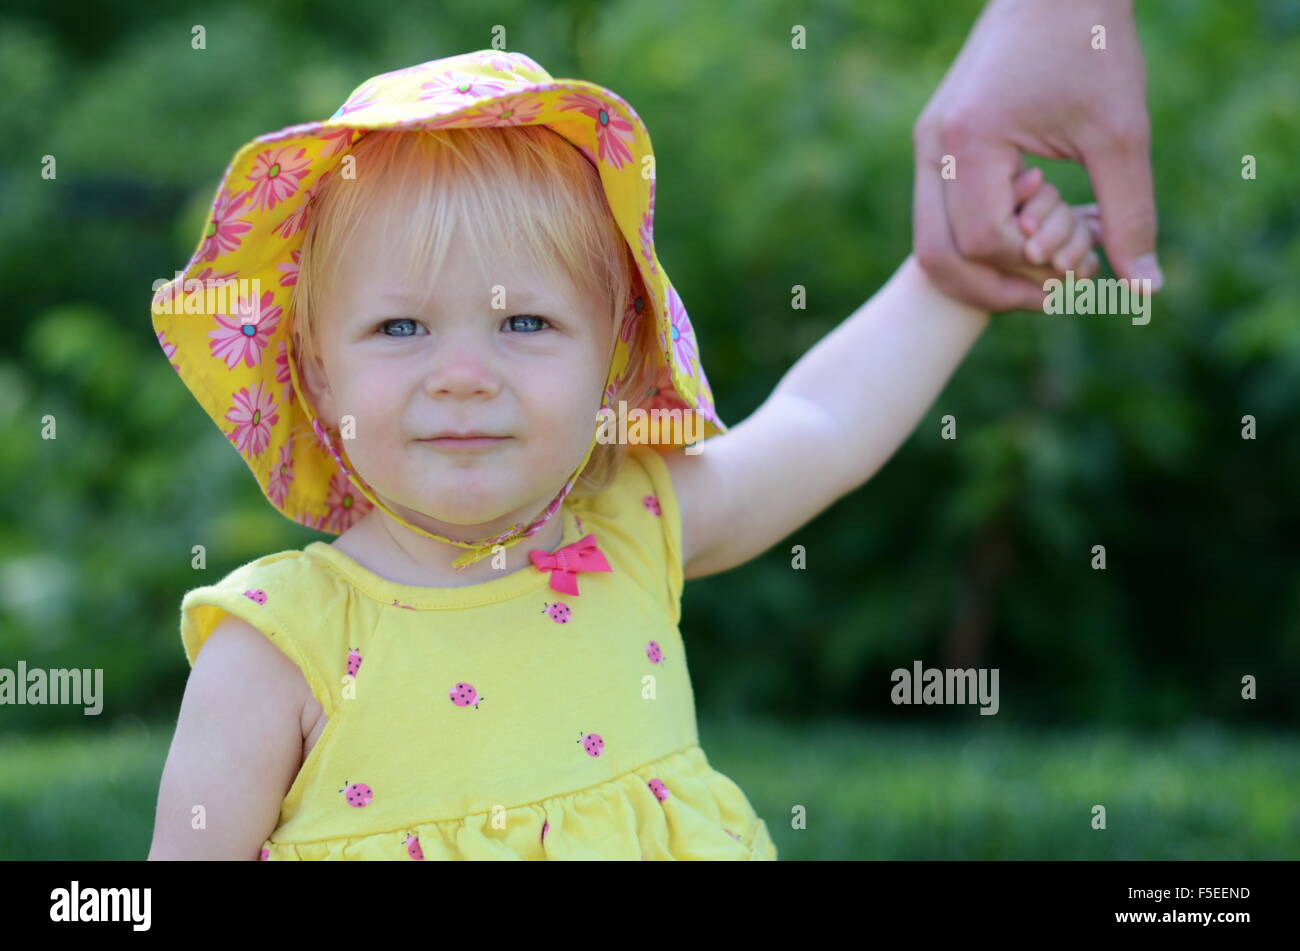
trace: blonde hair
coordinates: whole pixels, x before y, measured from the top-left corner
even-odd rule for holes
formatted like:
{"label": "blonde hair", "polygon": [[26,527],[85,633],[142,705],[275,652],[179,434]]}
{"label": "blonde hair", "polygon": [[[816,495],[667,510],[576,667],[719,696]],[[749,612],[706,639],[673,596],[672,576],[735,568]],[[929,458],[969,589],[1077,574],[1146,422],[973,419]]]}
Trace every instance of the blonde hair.
{"label": "blonde hair", "polygon": [[[636,263],[611,213],[598,172],[574,145],[542,125],[414,131],[371,131],[351,148],[358,174],[350,180],[332,172],[322,180],[312,206],[300,258],[300,270],[291,308],[296,353],[320,362],[312,323],[338,269],[349,239],[364,215],[374,213],[381,189],[400,185],[408,199],[399,211],[404,220],[417,224],[407,264],[409,274],[425,276],[425,306],[437,290],[428,276],[440,273],[449,239],[458,222],[468,236],[483,272],[492,247],[522,245],[530,260],[542,273],[570,280],[578,289],[605,290],[613,327],[634,316],[633,303],[639,295],[648,308]],[[631,341],[628,367],[611,401],[627,400],[630,409],[649,395],[653,349],[657,346],[653,316],[643,312]],[[615,478],[627,448],[621,444],[597,443],[570,494],[578,498],[597,494]]]}

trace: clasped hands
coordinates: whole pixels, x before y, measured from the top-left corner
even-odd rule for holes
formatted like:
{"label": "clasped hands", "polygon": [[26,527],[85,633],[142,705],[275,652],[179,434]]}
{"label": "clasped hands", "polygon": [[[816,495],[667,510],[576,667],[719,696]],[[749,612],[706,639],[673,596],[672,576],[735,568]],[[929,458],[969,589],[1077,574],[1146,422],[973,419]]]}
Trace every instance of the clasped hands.
{"label": "clasped hands", "polygon": [[[1071,270],[1082,279],[1096,275],[1100,264],[1094,245],[1101,247],[1118,277],[1151,280],[1154,291],[1164,282],[1155,255],[1156,218],[1149,153],[1150,131],[1145,103],[1146,69],[1138,43],[1131,0],[989,0],[957,59],[915,125],[914,256],[931,280],[949,296],[989,311],[1043,308],[1044,282]],[[1069,206],[1039,168],[1024,167],[1026,153],[1081,163],[1087,171],[1098,203]]]}

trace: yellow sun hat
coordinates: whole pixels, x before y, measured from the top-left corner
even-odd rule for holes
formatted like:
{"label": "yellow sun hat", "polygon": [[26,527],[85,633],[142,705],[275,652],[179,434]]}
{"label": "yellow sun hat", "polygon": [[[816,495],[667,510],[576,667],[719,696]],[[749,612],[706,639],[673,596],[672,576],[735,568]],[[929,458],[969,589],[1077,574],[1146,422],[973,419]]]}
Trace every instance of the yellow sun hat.
{"label": "yellow sun hat", "polygon": [[[257,137],[237,151],[218,186],[205,230],[185,270],[155,292],[151,309],[156,338],[181,378],[244,459],[270,502],[289,519],[322,532],[340,534],[374,506],[421,535],[469,549],[452,564],[461,567],[536,533],[557,510],[578,479],[598,441],[603,423],[598,417],[586,456],[547,507],[534,520],[495,537],[468,542],[431,533],[390,510],[351,466],[341,439],[336,444],[304,397],[290,331],[300,254],[313,201],[322,181],[367,132],[543,125],[567,139],[597,168],[613,218],[636,258],[644,296],[636,296],[622,318],[601,406],[605,410],[626,372],[637,322],[648,312],[657,323],[659,349],[649,357],[658,383],[633,409],[697,412],[704,439],[728,431],[716,413],[694,333],[684,307],[658,261],[653,244],[654,168],[649,132],[631,106],[613,92],[580,79],[555,79],[525,54],[488,49],[440,59],[373,77],[360,85],[330,119],[295,125]],[[690,428],[649,423],[641,429],[647,440],[680,446]]]}

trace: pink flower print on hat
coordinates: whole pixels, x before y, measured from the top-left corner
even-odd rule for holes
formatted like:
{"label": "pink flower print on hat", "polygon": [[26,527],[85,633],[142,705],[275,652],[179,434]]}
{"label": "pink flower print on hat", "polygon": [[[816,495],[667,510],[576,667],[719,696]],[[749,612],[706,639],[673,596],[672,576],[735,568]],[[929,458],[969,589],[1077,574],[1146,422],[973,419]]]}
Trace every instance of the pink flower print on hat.
{"label": "pink flower print on hat", "polygon": [[464,99],[463,104],[468,104],[475,99],[506,91],[504,84],[483,79],[471,74],[448,70],[440,76],[420,84],[422,89],[429,90],[418,98],[422,101],[446,99],[453,102],[457,99]]}
{"label": "pink flower print on hat", "polygon": [[290,260],[277,265],[277,270],[284,272],[280,282],[281,287],[296,286],[298,277],[300,270],[300,250],[293,250],[290,255]]}
{"label": "pink flower print on hat", "polygon": [[668,410],[679,409],[689,409],[688,405],[676,395],[668,368],[665,366],[660,368],[650,391],[649,398],[643,407],[648,411],[656,409]]}
{"label": "pink flower print on hat", "polygon": [[500,71],[509,72],[513,70],[513,64],[504,51],[488,50],[478,53],[475,57],[475,62],[480,65]]}
{"label": "pink flower print on hat", "polygon": [[238,216],[249,196],[248,192],[233,194],[227,189],[223,188],[216,198],[202,246],[200,261],[213,261],[220,255],[236,250],[241,242],[241,236],[253,228],[253,224]]}
{"label": "pink flower print on hat", "polygon": [[425,858],[419,842],[418,835],[411,833],[404,836],[404,843],[408,856],[413,860],[424,860]]}
{"label": "pink flower print on hat", "polygon": [[264,390],[260,380],[251,387],[243,387],[233,395],[234,404],[227,412],[225,418],[236,425],[227,435],[240,453],[249,456],[259,455],[266,450],[271,438],[271,427],[279,421],[279,417],[275,412],[277,405],[271,394]]}
{"label": "pink flower print on hat", "polygon": [[288,493],[289,487],[294,478],[292,448],[290,443],[285,443],[279,447],[279,463],[273,470],[267,485],[267,494],[271,501],[278,506],[283,506]]}
{"label": "pink flower print on hat", "polygon": [[260,605],[265,605],[267,601],[267,596],[264,590],[258,589],[250,589],[243,592],[246,597]]}
{"label": "pink flower print on hat", "polygon": [[684,307],[675,289],[669,286],[668,305],[670,320],[670,331],[672,348],[680,372],[693,377],[695,373],[694,367],[698,360],[698,353],[693,332],[688,320]]}
{"label": "pink flower print on hat", "polygon": [[642,256],[646,260],[649,273],[653,274],[657,272],[653,251],[653,222],[655,207],[655,200],[656,180],[652,177],[650,181],[650,191],[648,207],[642,218],[639,234]]}
{"label": "pink flower print on hat", "polygon": [[624,342],[631,341],[642,319],[645,309],[645,301],[643,297],[638,295],[631,300],[624,314],[620,331],[620,339]]}
{"label": "pink flower print on hat", "polygon": [[[162,331],[156,331],[156,337],[163,350],[166,357],[170,360],[177,350],[176,345],[167,341]],[[172,362],[171,365],[178,373],[180,368],[176,363]]]}
{"label": "pink flower print on hat", "polygon": [[261,363],[262,351],[269,343],[270,336],[274,334],[282,313],[281,306],[273,305],[274,293],[266,290],[257,305],[241,296],[237,299],[234,316],[220,313],[214,315],[219,327],[209,333],[209,346],[214,357],[225,361],[229,369],[234,369],[242,360],[249,368]]}
{"label": "pink flower print on hat", "polygon": [[652,274],[657,272],[653,251],[652,226],[653,215],[652,210],[643,215],[639,232],[640,248],[642,257],[647,263],[647,270]]}
{"label": "pink flower print on hat", "polygon": [[530,70],[534,72],[541,73],[545,72],[541,66],[535,61],[524,53],[518,52],[509,52],[505,54],[514,63],[517,70]]}
{"label": "pink flower print on hat", "polygon": [[365,108],[379,100],[377,83],[367,83],[358,90],[332,115],[331,119],[341,117],[349,113]]}
{"label": "pink flower print on hat", "polygon": [[362,656],[357,648],[353,648],[349,650],[346,665],[348,675],[355,678],[363,660]]}
{"label": "pink flower print on hat", "polygon": [[660,645],[656,641],[650,640],[646,646],[646,652],[647,656],[652,663],[663,664],[663,657]]}
{"label": "pink flower print on hat", "polygon": [[593,757],[598,757],[603,753],[604,740],[599,734],[593,733],[582,735],[578,742],[582,744],[586,752]]}
{"label": "pink flower print on hat", "polygon": [[357,521],[372,507],[372,503],[357,493],[345,474],[337,471],[331,476],[326,501],[328,512],[325,523],[333,530],[341,533]]}
{"label": "pink flower print on hat", "polygon": [[341,790],[350,806],[361,808],[369,805],[373,799],[374,793],[371,787],[365,783],[348,784],[345,779],[345,788]]}
{"label": "pink flower print on hat", "polygon": [[456,684],[449,692],[451,701],[456,705],[464,707],[473,706],[477,709],[479,703],[483,702],[484,698],[478,695],[475,687],[468,683],[461,682]]}
{"label": "pink flower print on hat", "polygon": [[306,155],[306,149],[299,147],[295,153],[290,147],[267,150],[256,157],[253,169],[247,177],[253,184],[250,192],[253,210],[269,210],[279,203],[285,201],[297,192],[302,181],[310,171],[311,162]]}
{"label": "pink flower print on hat", "polygon": [[652,494],[647,494],[642,501],[644,507],[658,517],[662,514],[659,501],[656,495]]}
{"label": "pink flower print on hat", "polygon": [[[324,157],[332,157],[346,151],[352,144],[354,134],[358,131],[351,127],[343,127],[333,130],[323,131],[316,137],[325,142],[334,142],[331,150],[327,153],[323,153]],[[322,181],[330,173],[326,172],[317,182]]]}
{"label": "pink flower print on hat", "polygon": [[276,382],[285,385],[285,390],[282,400],[282,405],[292,405],[297,398],[293,388],[288,361],[288,356],[285,342],[281,340],[279,344],[279,350],[276,357]]}
{"label": "pink flower print on hat", "polygon": [[544,609],[542,613],[547,614],[554,622],[562,624],[566,623],[570,620],[571,614],[571,608],[562,602],[557,602],[548,604],[544,601]]}
{"label": "pink flower print on hat", "polygon": [[566,95],[561,106],[575,109],[592,118],[595,124],[599,158],[618,169],[633,159],[630,147],[633,141],[633,127],[630,122],[607,111],[603,102],[593,97],[578,93]]}
{"label": "pink flower print on hat", "polygon": [[670,794],[668,789],[660,779],[656,778],[649,781],[647,784],[650,789],[658,800],[662,802],[669,798]]}
{"label": "pink flower print on hat", "polygon": [[[541,103],[533,96],[520,96],[490,103],[480,108],[466,117],[469,125],[494,127],[506,125],[525,125],[534,124],[541,112]],[[431,128],[440,124],[450,124],[451,120],[439,120],[429,124]]]}

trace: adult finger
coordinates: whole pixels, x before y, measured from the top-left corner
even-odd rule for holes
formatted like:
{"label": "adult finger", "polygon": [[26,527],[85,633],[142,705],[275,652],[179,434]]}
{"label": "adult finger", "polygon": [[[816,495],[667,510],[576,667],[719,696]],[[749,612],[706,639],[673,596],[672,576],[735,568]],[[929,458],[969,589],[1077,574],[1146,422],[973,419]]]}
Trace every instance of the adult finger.
{"label": "adult finger", "polygon": [[1159,290],[1163,282],[1155,251],[1157,225],[1149,151],[1149,137],[1144,116],[1141,126],[1116,136],[1082,155],[1082,161],[1088,172],[1100,211],[1102,226],[1102,243],[1112,267],[1119,276],[1128,279],[1151,279],[1153,290]]}

